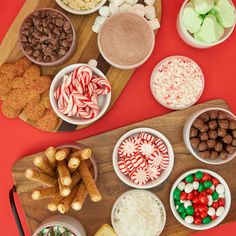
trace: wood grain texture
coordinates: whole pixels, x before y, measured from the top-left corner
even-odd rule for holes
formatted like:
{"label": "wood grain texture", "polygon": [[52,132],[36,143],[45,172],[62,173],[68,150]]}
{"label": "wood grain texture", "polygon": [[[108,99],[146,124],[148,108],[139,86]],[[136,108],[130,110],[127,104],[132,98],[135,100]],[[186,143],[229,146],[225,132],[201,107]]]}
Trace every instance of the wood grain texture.
{"label": "wood grain texture", "polygon": [[[77,48],[74,54],[65,64],[52,67],[42,67],[42,73],[45,75],[51,75],[52,77],[61,69],[71,64],[78,63],[87,63],[91,59],[96,59],[98,62],[98,68],[106,75],[112,86],[112,94],[111,103],[109,109],[113,106],[133,74],[134,70],[123,70],[117,69],[109,65],[103,58],[99,52],[97,44],[97,35],[91,29],[92,26],[98,13],[96,12],[90,15],[82,16],[74,15],[66,12],[58,6],[54,0],[27,0],[11,26],[9,29],[0,46],[0,65],[6,62],[14,62],[23,55],[20,49],[18,39],[18,33],[22,22],[27,15],[33,11],[40,8],[55,8],[62,11],[64,13],[69,17],[77,33]],[[52,132],[64,132],[77,130],[87,127],[85,126],[77,126],[69,124],[65,122],[60,122],[57,128]],[[156,13],[159,20],[161,19],[161,11],[162,7],[161,0],[156,0],[155,3]],[[27,122],[26,116],[22,115],[20,117],[23,121]]]}
{"label": "wood grain texture", "polygon": [[[117,198],[125,191],[130,188],[122,183],[115,174],[112,164],[112,154],[115,144],[122,135],[133,128],[142,127],[146,127],[153,128],[163,133],[169,140],[173,146],[175,155],[175,161],[173,171],[167,180],[160,186],[151,190],[158,195],[163,202],[165,206],[167,214],[167,223],[162,235],[182,235],[188,235],[191,231],[177,222],[172,213],[169,204],[169,196],[172,185],[178,176],[189,169],[200,168],[206,168],[217,172],[225,179],[231,189],[232,199],[232,203],[230,211],[223,223],[236,220],[236,181],[232,176],[232,172],[236,167],[236,159],[223,165],[208,165],[199,161],[188,152],[183,142],[182,132],[185,121],[192,113],[203,108],[210,107],[219,107],[229,109],[228,105],[222,100],[213,100],[202,104],[194,106],[185,110],[173,112],[162,116],[150,119],[137,123],[133,124],[95,136],[78,141],[78,142],[91,147],[97,160],[99,173],[97,184],[103,196],[103,200],[98,203],[92,203],[87,197],[83,210],[76,212],[72,210],[68,213],[78,219],[85,227],[89,236],[93,236],[97,229],[104,223],[110,223],[110,217],[112,206]],[[46,201],[44,203],[31,200],[29,191],[37,186],[25,178],[23,174],[26,168],[32,166],[32,159],[36,154],[25,157],[17,161],[13,167],[12,171],[15,185],[31,232],[34,231],[41,221],[51,215],[45,207]]]}

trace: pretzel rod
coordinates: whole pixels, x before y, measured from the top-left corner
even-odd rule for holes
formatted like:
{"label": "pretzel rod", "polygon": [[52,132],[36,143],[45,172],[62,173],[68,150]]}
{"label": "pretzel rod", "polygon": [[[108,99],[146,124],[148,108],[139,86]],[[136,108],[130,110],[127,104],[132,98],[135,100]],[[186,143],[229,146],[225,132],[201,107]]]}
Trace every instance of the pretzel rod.
{"label": "pretzel rod", "polygon": [[49,146],[45,152],[45,154],[47,158],[49,163],[52,167],[56,167],[56,161],[55,156],[56,152],[56,148],[55,148],[51,146],[50,148]]}
{"label": "pretzel rod", "polygon": [[68,155],[70,152],[70,148],[61,148],[59,149],[58,149],[57,153],[56,151],[55,157],[57,161],[61,161],[65,159]]}
{"label": "pretzel rod", "polygon": [[60,180],[63,185],[68,186],[72,183],[72,180],[70,176],[70,173],[67,167],[66,162],[65,160],[61,160],[63,161],[58,161],[57,164],[57,169]]}
{"label": "pretzel rod", "polygon": [[101,200],[102,198],[101,194],[100,194],[99,190],[98,190],[94,180],[89,170],[89,168],[86,162],[85,161],[81,161],[80,166],[79,164],[79,169],[82,179],[83,180],[89,194],[92,201],[97,202]]}
{"label": "pretzel rod", "polygon": [[48,175],[53,177],[54,175],[55,177],[55,173],[50,165],[48,164],[47,159],[43,158],[45,157],[40,156],[36,156],[33,160],[34,165],[39,168],[42,172]]}
{"label": "pretzel rod", "polygon": [[58,205],[58,211],[63,214],[65,214],[70,209],[71,205],[72,202],[75,197],[78,190],[78,187],[80,186],[76,186],[71,192],[71,194],[63,199],[62,200]]}
{"label": "pretzel rod", "polygon": [[78,167],[80,163],[80,159],[79,158],[75,156],[71,156],[71,157],[68,162],[68,167],[71,173],[73,173]]}
{"label": "pretzel rod", "polygon": [[61,181],[59,177],[58,180],[59,188],[61,196],[65,197],[69,195],[71,192],[71,191],[70,187],[66,186],[64,186],[61,182]]}
{"label": "pretzel rod", "polygon": [[47,186],[48,187],[53,187],[57,185],[57,180],[54,178],[43,173],[37,171],[33,169],[27,169],[25,172],[25,177],[29,179],[30,180],[40,183]]}
{"label": "pretzel rod", "polygon": [[58,205],[60,202],[64,197],[60,195],[60,192],[58,192],[51,200],[48,204],[47,207],[49,210],[53,212],[57,210],[58,206]]}
{"label": "pretzel rod", "polygon": [[72,156],[76,156],[77,157],[81,160],[86,160],[90,158],[92,154],[92,152],[90,148],[84,148],[86,149],[78,150],[77,151],[72,153]]}
{"label": "pretzel rod", "polygon": [[47,198],[52,197],[54,197],[55,194],[58,193],[59,189],[57,185],[56,187],[45,188],[41,188],[33,190],[32,195],[31,195],[33,200],[38,200]]}

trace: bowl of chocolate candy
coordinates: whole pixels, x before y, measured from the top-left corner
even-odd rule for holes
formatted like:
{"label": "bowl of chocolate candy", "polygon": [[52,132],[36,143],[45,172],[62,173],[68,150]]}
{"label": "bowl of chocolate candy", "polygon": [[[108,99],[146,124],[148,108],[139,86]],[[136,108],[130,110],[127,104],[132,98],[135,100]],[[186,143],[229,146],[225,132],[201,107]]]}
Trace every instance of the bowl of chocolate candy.
{"label": "bowl of chocolate candy", "polygon": [[193,156],[194,156],[201,161],[210,164],[222,164],[227,162],[231,160],[235,157],[236,153],[236,116],[232,113],[226,109],[218,108],[212,107],[214,108],[207,108],[196,112],[191,116],[187,120],[183,131],[184,141],[186,146]]}
{"label": "bowl of chocolate candy", "polygon": [[37,10],[28,15],[22,23],[20,28],[19,37],[20,46],[22,51],[26,57],[34,63],[39,65],[46,66],[53,66],[65,63],[72,55],[76,48],[76,35],[75,30],[71,22],[67,16],[61,12],[57,10],[49,8],[42,8],[44,9]]}

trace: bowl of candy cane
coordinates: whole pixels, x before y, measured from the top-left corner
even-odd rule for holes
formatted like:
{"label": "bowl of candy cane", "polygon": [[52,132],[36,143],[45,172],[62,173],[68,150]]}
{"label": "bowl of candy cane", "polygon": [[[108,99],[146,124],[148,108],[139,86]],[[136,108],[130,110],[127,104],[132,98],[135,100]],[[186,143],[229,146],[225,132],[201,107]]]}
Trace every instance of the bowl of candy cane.
{"label": "bowl of candy cane", "polygon": [[174,162],[174,153],[171,145],[168,139],[161,133],[153,129],[149,128],[138,128],[129,131],[122,136],[118,141],[115,146],[113,153],[113,166],[116,173],[119,178],[126,184],[132,187],[142,189],[147,189],[155,187],[159,185],[167,179],[171,172],[173,168]]}
{"label": "bowl of candy cane", "polygon": [[203,230],[208,229],[214,227],[223,221],[227,214],[230,208],[231,202],[231,196],[229,188],[225,180],[218,174],[212,171],[205,169],[194,169],[186,172],[179,177],[174,184],[171,190],[170,197],[170,203],[171,209],[176,219],[182,224],[187,227],[191,229],[198,230]]}
{"label": "bowl of candy cane", "polygon": [[57,115],[63,120],[69,123],[77,125],[84,125],[92,123],[102,117],[108,108],[111,100],[111,86],[108,80],[104,74],[98,69],[94,66],[87,64],[73,64],[58,72],[54,78],[50,88],[50,101],[53,108]]}

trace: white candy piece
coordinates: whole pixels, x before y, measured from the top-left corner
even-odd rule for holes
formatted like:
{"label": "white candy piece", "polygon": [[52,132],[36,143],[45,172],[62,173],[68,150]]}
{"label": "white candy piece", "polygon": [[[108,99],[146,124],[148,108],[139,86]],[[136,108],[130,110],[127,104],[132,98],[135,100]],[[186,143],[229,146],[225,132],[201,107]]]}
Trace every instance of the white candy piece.
{"label": "white candy piece", "polygon": [[120,6],[126,1],[124,0],[113,0],[113,3],[117,6],[119,7]]}
{"label": "white candy piece", "polygon": [[119,6],[116,5],[115,2],[113,2],[109,4],[109,6],[111,14],[115,14],[119,12],[120,10]]}
{"label": "white candy piece", "polygon": [[155,0],[144,0],[144,3],[149,6],[153,6],[155,2]]}
{"label": "white candy piece", "polygon": [[121,11],[125,11],[129,10],[132,6],[130,4],[126,3],[125,3],[123,4],[119,7],[120,12]]}
{"label": "white candy piece", "polygon": [[144,8],[143,9],[136,7],[130,7],[132,8],[128,9],[128,11],[136,14],[142,17],[144,17],[145,13]]}
{"label": "white candy piece", "polygon": [[188,215],[189,216],[186,216],[184,220],[185,220],[186,223],[192,224],[194,220],[194,218],[193,217]]}
{"label": "white candy piece", "polygon": [[150,20],[155,18],[156,16],[155,8],[152,6],[145,6],[144,11],[145,9],[145,17]]}
{"label": "white candy piece", "polygon": [[187,207],[192,205],[192,202],[189,200],[188,200],[184,202],[184,207],[187,208]]}
{"label": "white candy piece", "polygon": [[193,181],[192,185],[193,183],[193,189],[196,190],[199,188],[199,182],[197,181]]}
{"label": "white candy piece", "polygon": [[160,24],[157,18],[155,18],[151,20],[150,19],[149,23],[152,29],[155,30],[159,29],[160,28]]}
{"label": "white candy piece", "polygon": [[211,195],[208,195],[208,206],[211,206],[213,202],[213,199]]}
{"label": "white candy piece", "polygon": [[213,207],[209,207],[208,210],[208,212],[207,212],[209,216],[214,216],[216,212],[214,208]]}
{"label": "white candy piece", "polygon": [[97,16],[95,20],[95,24],[98,24],[103,25],[103,24],[108,17],[104,16]]}
{"label": "white candy piece", "polygon": [[223,184],[218,184],[216,187],[216,192],[219,194],[223,194],[225,192],[225,188],[224,188]]}
{"label": "white candy piece", "polygon": [[219,194],[219,198],[225,198],[225,194],[223,193],[224,194]]}
{"label": "white candy piece", "polygon": [[108,6],[104,6],[99,9],[99,14],[102,16],[108,16],[106,17],[110,16],[111,12],[110,13],[110,8]]}
{"label": "white candy piece", "polygon": [[219,209],[216,210],[216,214],[217,216],[221,216],[224,212],[224,207],[221,206],[217,208]]}
{"label": "white candy piece", "polygon": [[185,186],[184,190],[187,194],[188,193],[192,192],[193,188],[193,184],[191,183],[187,183]]}
{"label": "white candy piece", "polygon": [[92,27],[92,31],[96,33],[98,33],[101,27],[101,25],[99,24],[94,24]]}
{"label": "white candy piece", "polygon": [[125,0],[126,3],[132,5],[132,6],[136,4],[138,1],[139,0]]}
{"label": "white candy piece", "polygon": [[183,191],[185,187],[185,183],[183,182],[181,182],[179,183],[177,188],[181,191]]}
{"label": "white candy piece", "polygon": [[212,189],[214,191],[215,190],[215,186],[213,185],[209,188]]}

